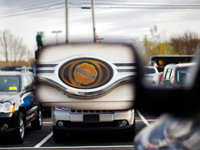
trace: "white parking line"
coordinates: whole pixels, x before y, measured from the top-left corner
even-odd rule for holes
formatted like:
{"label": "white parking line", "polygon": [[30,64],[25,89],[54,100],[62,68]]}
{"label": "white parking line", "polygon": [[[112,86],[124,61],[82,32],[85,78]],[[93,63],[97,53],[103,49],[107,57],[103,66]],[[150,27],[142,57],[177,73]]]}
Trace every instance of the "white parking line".
{"label": "white parking line", "polygon": [[34,146],[34,148],[38,148],[42,145],[53,135],[53,131],[48,135],[40,142]]}
{"label": "white parking line", "polygon": [[31,148],[35,149],[33,148],[46,149],[61,149],[65,148],[65,149],[69,148],[73,149],[72,148],[80,149],[87,148],[107,148],[105,149],[110,148],[115,148],[119,147],[124,148],[133,148],[136,146],[132,145],[110,145],[106,146],[66,146],[56,147],[58,146],[52,147],[14,147],[0,148],[1,149],[33,149]]}
{"label": "white parking line", "polygon": [[137,113],[143,122],[148,126],[151,125],[149,123],[144,117],[137,109],[136,111]]}

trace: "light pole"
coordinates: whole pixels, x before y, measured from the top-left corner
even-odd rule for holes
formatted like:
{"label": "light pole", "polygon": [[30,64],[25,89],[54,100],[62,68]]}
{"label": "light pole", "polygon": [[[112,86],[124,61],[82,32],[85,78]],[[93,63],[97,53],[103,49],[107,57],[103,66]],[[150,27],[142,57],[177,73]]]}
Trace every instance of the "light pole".
{"label": "light pole", "polygon": [[[92,12],[93,26],[93,38],[95,44],[96,42],[96,33],[95,20],[94,7],[94,0],[90,0],[92,1]],[[81,9],[90,9],[90,7],[81,7]]]}
{"label": "light pole", "polygon": [[93,33],[94,43],[96,43],[96,33],[95,20],[94,7],[94,0],[92,0],[92,11],[93,25]]}
{"label": "light pole", "polygon": [[61,33],[63,31],[52,31],[52,33],[56,33],[56,42],[58,46],[58,33]]}
{"label": "light pole", "polygon": [[68,12],[69,4],[68,0],[66,0],[66,43],[70,42],[69,41],[68,34],[69,36],[68,28],[68,24],[69,26],[68,21]]}

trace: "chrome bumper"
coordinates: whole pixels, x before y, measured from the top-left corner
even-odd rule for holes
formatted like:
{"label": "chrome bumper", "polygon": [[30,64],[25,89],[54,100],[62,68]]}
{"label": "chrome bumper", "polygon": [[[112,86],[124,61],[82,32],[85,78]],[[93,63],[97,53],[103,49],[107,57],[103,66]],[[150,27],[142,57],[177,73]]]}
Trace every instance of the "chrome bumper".
{"label": "chrome bumper", "polygon": [[134,109],[130,110],[122,111],[88,111],[89,112],[83,111],[73,111],[73,112],[70,110],[54,111],[56,110],[52,109],[52,122],[55,127],[57,122],[58,121],[62,121],[79,122],[83,122],[83,115],[86,114],[90,115],[91,114],[95,114],[99,115],[99,122],[111,122],[117,120],[127,120],[130,126],[131,125],[134,123]]}

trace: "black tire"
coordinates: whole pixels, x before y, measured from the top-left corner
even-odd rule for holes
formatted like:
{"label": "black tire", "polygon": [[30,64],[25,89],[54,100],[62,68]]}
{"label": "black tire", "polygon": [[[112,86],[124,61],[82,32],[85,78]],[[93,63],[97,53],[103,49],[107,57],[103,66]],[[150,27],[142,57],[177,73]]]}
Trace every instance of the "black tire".
{"label": "black tire", "polygon": [[125,141],[132,142],[135,136],[135,120],[134,118],[134,122],[130,130],[123,133],[123,140]]}
{"label": "black tire", "polygon": [[31,121],[31,125],[32,129],[36,130],[40,130],[42,127],[42,122],[43,120],[42,115],[42,111],[40,107],[38,110],[38,115],[36,119],[32,122]]}
{"label": "black tire", "polygon": [[62,143],[66,141],[66,134],[65,133],[61,133],[56,130],[54,126],[53,127],[53,141],[56,143]]}
{"label": "black tire", "polygon": [[24,135],[25,131],[24,126],[25,128],[24,121],[24,117],[22,112],[19,112],[19,115],[17,121],[17,126],[15,130],[14,136],[13,137],[13,141],[18,144],[22,144],[24,141]]}

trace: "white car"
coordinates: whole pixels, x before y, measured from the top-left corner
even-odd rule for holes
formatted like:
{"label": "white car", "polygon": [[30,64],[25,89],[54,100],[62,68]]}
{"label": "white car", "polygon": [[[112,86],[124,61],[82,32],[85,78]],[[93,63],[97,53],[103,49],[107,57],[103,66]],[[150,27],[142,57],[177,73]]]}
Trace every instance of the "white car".
{"label": "white car", "polygon": [[159,73],[157,68],[154,66],[144,66],[144,81],[147,86],[148,84],[149,86],[150,82],[155,74]]}
{"label": "white car", "polygon": [[125,140],[132,141],[135,134],[135,119],[134,110],[132,109],[134,102],[135,91],[134,80],[136,76],[136,64],[135,51],[131,46],[116,44],[99,44],[80,44],[76,45],[72,44],[55,46],[56,47],[48,47],[43,49],[38,60],[37,69],[37,82],[38,84],[36,89],[37,97],[42,103],[53,105],[52,111],[53,133],[53,138],[54,142],[59,142],[65,140],[66,133],[84,132],[89,133],[93,132],[102,133],[118,133],[123,134],[123,139]]}

